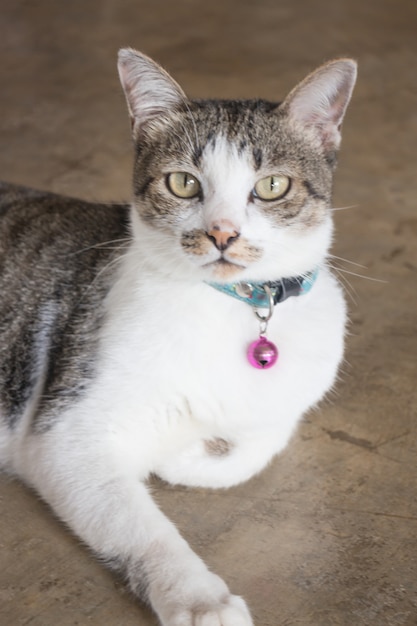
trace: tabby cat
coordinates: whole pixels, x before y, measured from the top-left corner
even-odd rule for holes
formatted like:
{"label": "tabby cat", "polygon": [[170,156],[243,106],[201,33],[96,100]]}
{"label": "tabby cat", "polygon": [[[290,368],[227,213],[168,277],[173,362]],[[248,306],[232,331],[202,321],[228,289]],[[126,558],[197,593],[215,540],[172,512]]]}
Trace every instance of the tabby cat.
{"label": "tabby cat", "polygon": [[348,58],[329,62],[312,73],[279,104],[261,100],[191,100],[157,63],[130,48],[119,52],[119,71],[130,114],[135,149],[132,203],[128,204],[96,204],[6,184],[0,184],[0,459],[1,467],[33,487],[71,529],[102,559],[126,577],[134,593],[152,606],[163,626],[249,626],[253,623],[246,603],[203,563],[153,501],[145,483],[151,473],[172,484],[214,488],[232,487],[256,474],[285,446],[302,414],[318,402],[334,383],[343,351],[346,311],[341,288],[328,268],[327,256],[332,237],[331,190],[342,121],[356,78],[356,63]]}

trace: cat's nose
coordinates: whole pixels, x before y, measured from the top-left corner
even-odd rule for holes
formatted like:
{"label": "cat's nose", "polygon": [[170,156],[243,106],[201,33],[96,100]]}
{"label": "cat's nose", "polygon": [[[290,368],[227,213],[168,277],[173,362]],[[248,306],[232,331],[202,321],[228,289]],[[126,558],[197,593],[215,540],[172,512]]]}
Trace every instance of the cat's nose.
{"label": "cat's nose", "polygon": [[218,250],[223,251],[227,249],[240,235],[240,234],[235,228],[233,224],[227,220],[221,220],[211,225],[213,226],[206,233],[209,239],[211,240]]}

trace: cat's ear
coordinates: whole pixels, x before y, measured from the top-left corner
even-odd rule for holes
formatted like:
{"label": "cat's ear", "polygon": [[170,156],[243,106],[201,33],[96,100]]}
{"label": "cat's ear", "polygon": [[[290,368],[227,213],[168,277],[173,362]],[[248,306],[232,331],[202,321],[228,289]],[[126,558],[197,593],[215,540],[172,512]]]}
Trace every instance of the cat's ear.
{"label": "cat's ear", "polygon": [[151,121],[177,108],[187,98],[179,86],[162,67],[145,55],[129,48],[119,50],[118,61],[118,68],[120,79],[126,98],[132,126],[132,130],[134,137]]}
{"label": "cat's ear", "polygon": [[357,69],[357,63],[350,59],[341,59],[328,62],[309,75],[298,85],[292,90],[280,108],[286,112],[291,122],[301,129],[312,129],[322,144],[326,152],[331,152],[338,149],[341,138],[341,126],[346,109],[350,100],[356,79]]}

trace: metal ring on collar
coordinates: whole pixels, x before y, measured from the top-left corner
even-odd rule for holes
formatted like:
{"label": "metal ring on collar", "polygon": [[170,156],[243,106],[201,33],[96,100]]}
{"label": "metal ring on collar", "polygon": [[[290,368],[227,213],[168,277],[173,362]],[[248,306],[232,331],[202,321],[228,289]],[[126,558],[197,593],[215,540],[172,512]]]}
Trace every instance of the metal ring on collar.
{"label": "metal ring on collar", "polygon": [[265,315],[260,314],[257,310],[254,311],[256,316],[258,320],[265,323],[269,321],[271,318],[273,314],[274,310],[274,300],[272,292],[269,286],[264,284],[263,288],[265,291],[268,297],[268,303],[269,309],[267,314]]}

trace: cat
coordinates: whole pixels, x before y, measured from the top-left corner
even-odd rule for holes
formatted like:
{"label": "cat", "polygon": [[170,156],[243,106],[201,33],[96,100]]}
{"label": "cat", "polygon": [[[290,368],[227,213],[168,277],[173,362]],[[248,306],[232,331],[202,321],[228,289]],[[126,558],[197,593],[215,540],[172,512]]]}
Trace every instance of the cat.
{"label": "cat", "polygon": [[153,501],[145,483],[152,473],[174,485],[222,488],[234,486],[260,472],[287,443],[303,413],[316,404],[333,385],[343,356],[346,313],[343,291],[328,267],[328,253],[332,238],[331,192],[342,121],[356,80],[356,63],[348,58],[328,62],[309,75],[279,104],[261,100],[189,100],[176,82],[156,62],[131,48],[120,50],[118,68],[131,120],[135,148],[132,204],[96,204],[8,184],[0,185],[0,461],[2,468],[32,486],[70,528],[103,560],[126,577],[133,592],[152,607],[163,626],[249,626],[253,623],[247,604],[204,564]]}

